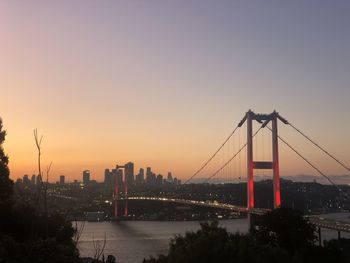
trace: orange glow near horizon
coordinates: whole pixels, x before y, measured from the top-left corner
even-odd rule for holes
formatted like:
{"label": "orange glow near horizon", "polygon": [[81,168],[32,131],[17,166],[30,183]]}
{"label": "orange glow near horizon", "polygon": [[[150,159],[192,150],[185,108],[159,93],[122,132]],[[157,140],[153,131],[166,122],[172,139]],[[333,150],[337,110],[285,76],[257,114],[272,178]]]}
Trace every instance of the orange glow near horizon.
{"label": "orange glow near horizon", "polygon": [[[0,48],[0,116],[7,134],[4,149],[10,159],[11,178],[15,180],[26,174],[37,174],[37,154],[32,133],[36,127],[43,136],[43,168],[53,162],[50,181],[57,182],[60,175],[65,175],[67,181],[82,180],[82,170],[91,170],[91,179],[103,182],[105,169],[132,161],[136,170],[150,166],[155,173],[165,176],[169,170],[179,179],[189,178],[215,151],[234,128],[249,108],[258,113],[270,113],[275,109],[284,117],[300,128],[344,162],[349,164],[350,135],[349,108],[350,59],[348,25],[350,21],[347,9],[329,3],[323,12],[305,12],[293,1],[280,5],[258,2],[254,5],[228,2],[219,5],[213,1],[205,1],[199,6],[191,2],[116,1],[92,2],[87,5],[82,2],[59,1],[50,3],[45,1],[0,1],[0,33],[2,37]],[[280,123],[278,132],[329,175],[343,175],[348,172],[319,153]],[[280,143],[280,175],[318,174]],[[245,179],[246,158],[242,155],[235,165]],[[239,143],[235,144],[219,158],[231,156]],[[200,177],[208,177],[217,167],[211,166]],[[306,10],[314,10],[310,3],[304,3]],[[323,14],[329,14],[332,19],[324,19]],[[259,143],[268,137],[261,135]],[[260,155],[264,158],[261,146]]]}

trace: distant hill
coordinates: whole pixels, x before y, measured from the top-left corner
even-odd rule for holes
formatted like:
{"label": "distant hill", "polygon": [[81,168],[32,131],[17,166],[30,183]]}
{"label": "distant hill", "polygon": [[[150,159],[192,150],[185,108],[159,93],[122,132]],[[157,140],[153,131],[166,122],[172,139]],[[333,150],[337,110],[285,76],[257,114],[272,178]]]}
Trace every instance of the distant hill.
{"label": "distant hill", "polygon": [[[309,175],[296,175],[292,176],[281,176],[282,179],[289,180],[296,182],[316,182],[322,184],[330,184],[328,180],[325,178],[321,176]],[[335,184],[344,185],[350,185],[350,175],[330,175],[329,177]],[[246,180],[245,176],[242,176],[239,180],[239,178],[234,179],[218,178],[211,179],[208,183],[218,184],[225,183],[235,183],[246,182]],[[256,181],[260,181],[273,178],[271,177],[273,176],[254,176],[254,180]],[[191,180],[191,183],[201,183],[205,182],[206,178],[196,178]]]}

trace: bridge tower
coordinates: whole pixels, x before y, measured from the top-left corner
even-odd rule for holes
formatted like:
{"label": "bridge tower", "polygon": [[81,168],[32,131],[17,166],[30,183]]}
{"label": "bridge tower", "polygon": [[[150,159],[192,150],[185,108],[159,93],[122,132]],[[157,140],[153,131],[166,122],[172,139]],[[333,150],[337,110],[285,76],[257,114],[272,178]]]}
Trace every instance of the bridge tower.
{"label": "bridge tower", "polygon": [[[124,195],[125,201],[124,212],[124,216],[128,217],[128,181],[127,176],[125,172],[125,166],[122,166],[116,165],[116,169],[117,173],[116,175],[115,192],[115,218],[119,217],[118,216],[118,209],[119,191],[119,187],[123,188],[122,187],[122,186],[123,185],[119,186],[119,169],[124,169],[124,172],[122,172],[121,181],[123,182],[124,180]],[[123,177],[124,175],[124,179],[123,181]]]}
{"label": "bridge tower", "polygon": [[118,172],[117,170],[115,185],[115,200],[114,207],[115,205],[114,210],[114,217],[117,218],[118,216],[118,208],[119,192],[119,183]]}
{"label": "bridge tower", "polygon": [[[278,119],[282,121],[285,125],[289,123],[283,118],[275,111],[270,114],[257,114],[250,110],[249,110],[241,121],[238,126],[241,127],[247,121],[247,209],[254,209],[254,169],[273,169],[273,184],[274,204],[274,208],[277,208],[281,206],[280,189],[279,158],[278,157],[278,134],[277,125]],[[261,124],[263,129],[271,120],[272,124],[272,161],[268,162],[264,161],[254,161],[253,154],[253,120],[254,120]]]}

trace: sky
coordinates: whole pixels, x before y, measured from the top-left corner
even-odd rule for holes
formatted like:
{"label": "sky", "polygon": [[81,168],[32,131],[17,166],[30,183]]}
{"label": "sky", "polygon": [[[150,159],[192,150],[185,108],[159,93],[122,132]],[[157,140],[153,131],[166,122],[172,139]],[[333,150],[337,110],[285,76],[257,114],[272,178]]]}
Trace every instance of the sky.
{"label": "sky", "polygon": [[[7,133],[4,149],[10,158],[11,177],[15,179],[24,175],[37,173],[36,152],[33,136],[35,127],[43,137],[42,148],[44,168],[52,161],[51,181],[56,181],[62,173],[68,180],[81,179],[83,170],[90,169],[92,179],[103,180],[103,170],[132,160],[137,168],[151,166],[155,172],[165,174],[171,170],[176,177],[184,179],[192,175],[218,147],[234,128],[248,109],[267,114],[274,109],[350,166],[350,124],[349,120],[350,108],[350,2],[338,0],[282,1],[220,1],[192,0],[164,1],[158,0],[92,1],[1,1],[0,5],[0,115]],[[316,151],[291,129],[280,124],[280,134],[305,153],[328,174],[339,175],[349,173]],[[281,146],[280,153],[282,175],[315,174],[313,170]]]}

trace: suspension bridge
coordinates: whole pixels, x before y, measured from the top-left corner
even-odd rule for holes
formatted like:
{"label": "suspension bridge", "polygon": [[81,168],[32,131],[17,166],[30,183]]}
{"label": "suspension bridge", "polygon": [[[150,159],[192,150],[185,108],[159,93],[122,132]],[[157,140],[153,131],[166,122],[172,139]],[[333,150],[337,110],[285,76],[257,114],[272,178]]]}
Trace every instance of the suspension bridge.
{"label": "suspension bridge", "polygon": [[[214,180],[220,176],[232,174],[232,164],[245,162],[245,169],[234,167],[237,176],[240,180],[243,173],[247,174],[246,175],[247,188],[246,192],[247,198],[247,204],[245,207],[214,201],[202,201],[160,196],[128,196],[128,183],[124,184],[124,192],[118,184],[118,179],[116,183],[114,196],[115,212],[115,217],[118,218],[118,202],[122,201],[125,202],[124,209],[125,207],[124,216],[128,216],[128,208],[127,204],[128,200],[142,200],[164,202],[169,202],[181,204],[201,206],[223,209],[241,213],[262,215],[271,210],[267,208],[259,208],[255,207],[254,191],[254,170],[268,170],[272,171],[273,190],[273,208],[277,208],[281,207],[281,195],[280,178],[279,146],[279,142],[282,143],[319,175],[326,180],[332,185],[337,188],[339,192],[348,198],[347,194],[337,185],[333,181],[328,175],[312,162],[288,141],[279,135],[278,130],[278,122],[290,128],[310,143],[318,150],[334,161],[349,173],[350,168],[343,162],[317,143],[298,128],[275,111],[269,114],[258,114],[249,110],[229,135],[218,148],[184,183],[185,184],[193,183],[195,179],[201,176],[206,175],[202,181],[204,184]],[[322,219],[315,217],[310,217],[310,221],[320,228],[326,228],[341,231],[350,232],[350,223]],[[260,133],[264,133],[264,129],[268,131],[270,135],[267,148],[258,146],[257,139]],[[240,133],[244,126],[245,139],[242,142],[240,136],[236,137],[237,133]],[[218,161],[218,156],[222,156],[221,161]],[[259,125],[254,129],[256,123]]]}

